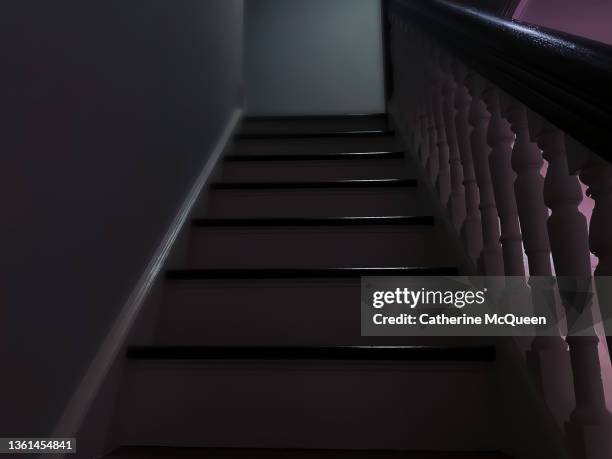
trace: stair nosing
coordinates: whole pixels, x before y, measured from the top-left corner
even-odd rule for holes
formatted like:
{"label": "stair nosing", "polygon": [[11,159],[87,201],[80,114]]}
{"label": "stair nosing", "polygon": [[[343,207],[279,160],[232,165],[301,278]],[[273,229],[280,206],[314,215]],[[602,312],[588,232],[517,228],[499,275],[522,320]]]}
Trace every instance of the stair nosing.
{"label": "stair nosing", "polygon": [[381,216],[379,217],[291,217],[269,218],[256,217],[250,218],[197,218],[192,220],[192,226],[197,228],[206,227],[296,227],[357,226],[433,226],[436,219],[432,216]]}
{"label": "stair nosing", "polygon": [[230,268],[216,269],[175,269],[166,271],[165,275],[167,280],[181,281],[216,280],[229,279],[233,280],[240,279],[244,280],[251,279],[351,279],[364,277],[385,276],[458,276],[458,268],[450,266],[440,266],[438,267],[397,267],[375,268],[250,268],[240,268],[234,269]]}
{"label": "stair nosing", "polygon": [[342,160],[370,160],[377,159],[381,160],[400,159],[405,159],[404,152],[400,151],[381,151],[377,152],[350,152],[328,153],[286,154],[274,154],[270,153],[266,154],[237,154],[229,155],[224,158],[224,162],[248,162],[271,161],[319,161]]}
{"label": "stair nosing", "polygon": [[402,361],[495,361],[495,346],[340,346],[129,346],[126,353],[128,359],[137,360],[320,360]]}
{"label": "stair nosing", "polygon": [[249,189],[294,189],[339,188],[387,188],[410,187],[417,187],[417,179],[368,179],[366,180],[350,180],[294,181],[289,182],[281,181],[243,182],[216,182],[211,184],[211,189],[216,190]]}

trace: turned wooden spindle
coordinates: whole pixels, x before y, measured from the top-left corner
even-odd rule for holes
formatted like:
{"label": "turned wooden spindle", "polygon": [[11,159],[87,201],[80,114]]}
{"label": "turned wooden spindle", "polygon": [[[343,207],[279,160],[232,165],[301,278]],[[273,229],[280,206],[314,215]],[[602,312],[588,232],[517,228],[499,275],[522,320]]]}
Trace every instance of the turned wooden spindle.
{"label": "turned wooden spindle", "polygon": [[599,259],[594,271],[601,319],[603,320],[603,330],[608,336],[612,336],[612,283],[609,278],[612,274],[612,232],[610,228],[610,222],[612,222],[612,164],[599,156],[585,150],[580,155],[584,163],[580,171],[580,179],[588,187],[587,193],[595,202],[589,225],[589,246],[592,253]]}
{"label": "turned wooden spindle", "polygon": [[433,94],[432,100],[434,120],[436,129],[437,146],[438,156],[438,170],[436,184],[436,188],[441,205],[446,208],[449,200],[451,185],[449,157],[449,149],[443,113],[443,87],[444,81],[441,66],[441,57],[438,48],[431,48],[430,68]]}
{"label": "turned wooden spindle", "polygon": [[451,59],[447,56],[443,56],[441,60],[441,64],[443,83],[443,113],[447,142],[449,150],[450,175],[451,183],[451,192],[449,201],[447,207],[453,226],[458,230],[460,230],[466,218],[466,204],[465,191],[463,183],[464,178],[456,132],[454,103],[455,99],[455,81],[451,71]]}
{"label": "turned wooden spindle", "polygon": [[[571,139],[568,139],[569,154],[573,157],[571,162],[576,163],[576,158],[581,163],[579,174],[580,179],[587,187],[586,193],[595,203],[591,216],[589,227],[589,243],[590,251],[599,259],[594,271],[597,297],[598,297],[599,314],[597,318],[603,321],[601,329],[605,335],[612,336],[612,283],[609,278],[612,274],[612,233],[609,228],[612,221],[612,164]],[[604,414],[605,419],[609,419],[609,414]]]}
{"label": "turned wooden spindle", "polygon": [[[415,72],[415,83],[413,89],[417,91],[422,136],[421,143],[421,153],[420,157],[422,166],[424,167],[430,180],[433,181],[434,176],[437,172],[437,154],[435,125],[433,117],[431,99],[431,83],[426,70],[419,72]],[[418,62],[420,67],[423,68],[427,66],[427,40],[422,33],[418,32],[413,40],[415,51],[413,55],[414,62]]]}
{"label": "turned wooden spindle", "polygon": [[[565,134],[557,128],[545,122],[540,122],[539,132],[532,132],[549,164],[544,189],[545,202],[552,212],[548,222],[549,235],[554,265],[560,288],[588,292],[590,288],[591,271],[586,218],[577,209],[582,199],[582,191],[576,176],[570,175],[567,158]],[[584,445],[594,441],[596,437],[609,442],[611,432],[610,415],[606,408],[598,349],[599,339],[595,333],[592,325],[585,327],[584,321],[578,336],[568,323],[569,332],[566,340],[569,346],[576,405],[566,426],[569,441],[574,453],[577,457],[592,458],[605,456],[586,451]],[[583,299],[584,295],[567,295],[562,295],[562,302],[569,314],[575,306],[573,302]],[[578,305],[583,307],[581,318],[592,320],[591,301]]]}
{"label": "turned wooden spindle", "polygon": [[559,323],[558,304],[552,272],[550,246],[547,227],[548,211],[544,201],[544,178],[541,173],[544,162],[540,148],[531,141],[528,124],[527,111],[523,104],[505,94],[500,94],[503,117],[507,118],[516,137],[512,149],[511,165],[517,176],[513,185],[523,242],[527,259],[530,277],[528,282],[531,290],[531,302],[535,315],[544,315],[551,318],[551,324],[536,329],[536,334],[526,353],[526,360],[536,385],[556,420],[561,424],[568,418],[575,405],[575,401],[569,356],[566,343],[562,337]]}
{"label": "turned wooden spindle", "polygon": [[512,150],[511,165],[516,174],[514,182],[514,192],[522,237],[528,264],[533,297],[533,304],[537,312],[546,312],[556,323],[542,335],[538,335],[532,344],[532,350],[543,349],[552,349],[565,350],[566,345],[560,336],[558,321],[557,305],[552,277],[551,252],[547,224],[549,213],[544,200],[544,178],[541,173],[543,162],[542,152],[536,143],[531,141],[528,123],[527,110],[523,104],[504,94],[502,114],[510,121],[510,127],[516,136]]}
{"label": "turned wooden spindle", "polygon": [[418,98],[417,106],[418,108],[418,115],[417,128],[419,132],[419,136],[418,155],[421,166],[427,169],[427,164],[431,149],[430,146],[430,135],[428,114],[426,108],[426,104],[422,96]]}
{"label": "turned wooden spindle", "polygon": [[489,158],[490,171],[501,228],[501,242],[503,253],[504,270],[506,276],[525,276],[524,266],[522,237],[514,188],[516,175],[511,165],[512,159],[512,152],[515,136],[507,120],[502,116],[499,90],[493,86],[489,86],[485,92],[483,98],[491,115],[487,136],[488,143],[491,148]]}
{"label": "turned wooden spindle", "polygon": [[550,246],[547,227],[548,210],[544,201],[544,178],[541,173],[543,162],[541,150],[530,138],[526,108],[523,104],[513,99],[507,98],[505,113],[516,136],[512,152],[512,168],[517,173],[514,185],[515,194],[522,233],[523,242],[528,260],[529,273],[533,276],[552,276]]}
{"label": "turned wooden spindle", "polygon": [[504,276],[504,271],[500,235],[498,214],[489,165],[489,154],[490,148],[487,142],[487,134],[490,116],[482,96],[486,88],[486,82],[472,71],[468,76],[466,82],[471,98],[469,114],[469,122],[473,129],[470,136],[471,148],[475,173],[479,191],[482,228],[483,247],[479,259],[479,267],[483,274],[495,276]]}
{"label": "turned wooden spindle", "polygon": [[439,170],[439,160],[438,135],[435,120],[432,88],[429,90],[425,96],[426,100],[424,102],[426,116],[428,139],[429,152],[426,163],[426,168],[429,180],[435,188]]}
{"label": "turned wooden spindle", "polygon": [[461,232],[467,253],[474,262],[478,262],[483,246],[480,209],[479,211],[479,192],[475,174],[470,141],[470,126],[468,122],[471,99],[466,86],[467,69],[460,63],[454,61],[452,71],[456,83],[455,98],[455,106],[456,112],[455,123],[460,156],[464,178],[466,209],[466,217],[462,226]]}
{"label": "turned wooden spindle", "polygon": [[563,132],[545,122],[536,136],[538,146],[542,149],[543,156],[548,162],[548,168],[545,180],[544,191],[544,199],[547,206],[552,212],[548,220],[548,231],[553,260],[557,276],[587,276],[591,275],[588,241],[588,233],[586,219],[578,209],[579,205],[582,200],[582,191],[577,178],[569,173]]}
{"label": "turned wooden spindle", "polygon": [[398,53],[396,59],[401,70],[400,80],[398,80],[403,92],[397,111],[402,114],[404,123],[408,136],[409,146],[413,151],[418,152],[421,141],[421,135],[417,96],[415,89],[418,83],[417,76],[411,70],[407,61],[403,56],[416,54],[415,42],[416,40],[416,32],[402,24],[404,26],[402,30],[402,38],[399,44]]}

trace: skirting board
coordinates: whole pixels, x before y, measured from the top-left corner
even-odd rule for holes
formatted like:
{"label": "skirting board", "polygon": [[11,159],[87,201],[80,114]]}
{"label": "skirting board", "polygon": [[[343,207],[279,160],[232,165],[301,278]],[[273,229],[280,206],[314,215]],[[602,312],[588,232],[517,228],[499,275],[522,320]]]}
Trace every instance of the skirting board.
{"label": "skirting board", "polygon": [[243,108],[236,108],[231,114],[208,159],[179,209],[161,242],[111,327],[62,414],[53,431],[52,437],[76,437],[107,376],[115,364],[128,338],[135,323],[142,311],[159,275],[163,271],[176,240],[189,217],[202,191],[208,183],[215,168],[237,128],[242,117]]}

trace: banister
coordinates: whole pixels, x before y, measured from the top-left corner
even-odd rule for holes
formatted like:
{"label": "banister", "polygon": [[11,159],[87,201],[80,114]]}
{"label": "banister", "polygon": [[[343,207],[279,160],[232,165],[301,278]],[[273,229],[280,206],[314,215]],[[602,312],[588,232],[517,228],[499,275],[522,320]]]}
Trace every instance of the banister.
{"label": "banister", "polygon": [[[514,22],[444,0],[386,0],[390,69],[394,85],[388,105],[394,126],[418,170],[419,180],[435,204],[436,214],[452,237],[467,269],[488,276],[507,276],[505,299],[529,303],[535,312],[545,303],[554,306],[567,321],[567,331],[559,326],[554,337],[536,335],[524,350],[534,381],[556,422],[564,429],[568,455],[582,459],[610,459],[612,450],[612,414],[607,410],[606,397],[612,394],[607,375],[612,375],[611,361],[602,358],[604,335],[612,333],[606,322],[612,315],[612,291],[605,279],[612,275],[612,237],[608,228],[612,217],[612,113],[612,47],[583,38]],[[593,301],[582,311],[588,333],[576,333],[571,321],[579,295],[567,295],[568,289],[593,292]],[[546,277],[558,276],[539,285],[538,276]]]}
{"label": "banister", "polygon": [[403,20],[420,29],[489,80],[561,129],[566,133],[608,161],[612,161],[612,53],[612,46],[564,33],[530,25],[486,13],[446,0],[388,0],[388,13],[399,15]]}

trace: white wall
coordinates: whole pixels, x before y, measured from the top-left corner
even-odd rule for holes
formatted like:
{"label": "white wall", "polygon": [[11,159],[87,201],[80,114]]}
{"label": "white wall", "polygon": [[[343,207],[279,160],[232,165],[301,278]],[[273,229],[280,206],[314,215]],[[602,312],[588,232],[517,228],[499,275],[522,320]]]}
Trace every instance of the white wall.
{"label": "white wall", "polygon": [[127,0],[62,0],[21,0],[2,3],[0,18],[3,64],[0,81],[8,90],[0,105],[0,171],[2,220],[0,236],[0,357],[3,364],[0,429],[4,436],[48,436],[102,340],[157,247],[236,105],[242,78],[242,0]]}
{"label": "white wall", "polygon": [[246,43],[245,47],[248,115],[282,115],[372,113],[385,112],[380,0],[246,0]]}

